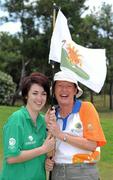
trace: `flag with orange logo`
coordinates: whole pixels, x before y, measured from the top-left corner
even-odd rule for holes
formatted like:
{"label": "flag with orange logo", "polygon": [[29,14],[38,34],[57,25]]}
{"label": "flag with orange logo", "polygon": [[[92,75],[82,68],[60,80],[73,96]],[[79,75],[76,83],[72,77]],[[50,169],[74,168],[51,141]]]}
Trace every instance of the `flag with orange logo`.
{"label": "flag with orange logo", "polygon": [[56,21],[51,41],[49,60],[52,60],[60,63],[60,69],[68,71],[71,76],[75,76],[77,81],[78,81],[97,93],[99,93],[102,88],[103,87],[106,76],[107,71],[106,64],[106,60],[105,49],[96,49],[86,48],[77,44],[72,40],[67,23],[67,20],[60,10],[59,10]]}
{"label": "flag with orange logo", "polygon": [[63,47],[62,45],[61,58],[61,69],[64,69],[68,71],[72,76],[76,76],[76,79],[83,84],[94,91],[98,93],[99,93],[104,84],[104,83],[106,76],[106,60],[105,49],[92,49],[81,46],[72,41],[65,41]]}

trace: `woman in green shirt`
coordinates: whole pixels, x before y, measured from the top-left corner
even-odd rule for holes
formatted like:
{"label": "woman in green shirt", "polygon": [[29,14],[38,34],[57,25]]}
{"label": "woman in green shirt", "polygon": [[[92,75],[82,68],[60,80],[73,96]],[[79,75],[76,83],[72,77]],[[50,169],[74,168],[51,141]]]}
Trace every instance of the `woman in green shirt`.
{"label": "woman in green shirt", "polygon": [[43,108],[47,101],[49,97],[49,85],[48,78],[44,75],[40,73],[36,72],[24,78],[22,84],[22,95],[25,106],[24,106],[17,111],[12,114],[8,119],[8,120],[4,126],[3,131],[4,156],[3,167],[2,171],[1,180],[46,180],[45,163],[46,153],[47,153],[52,150],[53,150],[55,143],[53,138],[47,137],[46,139],[46,126],[45,122],[44,117],[39,111]]}

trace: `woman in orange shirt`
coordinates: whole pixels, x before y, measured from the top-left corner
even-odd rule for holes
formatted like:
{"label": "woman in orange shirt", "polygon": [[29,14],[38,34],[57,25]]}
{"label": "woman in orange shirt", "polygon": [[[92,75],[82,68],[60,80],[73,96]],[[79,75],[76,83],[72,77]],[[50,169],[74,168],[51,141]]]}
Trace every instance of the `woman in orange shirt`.
{"label": "woman in orange shirt", "polygon": [[106,144],[106,142],[101,125],[99,121],[99,117],[97,112],[95,108],[92,103],[88,102],[83,102],[77,99],[77,98],[81,96],[83,92],[81,88],[79,87],[77,82],[75,78],[66,72],[61,70],[60,72],[56,73],[54,77],[54,86],[53,88],[55,97],[57,101],[58,105],[55,110],[56,117],[56,121],[52,121],[53,111],[50,111],[50,119],[46,118],[48,128],[51,133],[56,139],[56,145],[55,156],[51,159],[48,158],[46,161],[46,168],[48,171],[52,171],[52,180],[84,180],[99,180],[99,175],[96,164],[99,160],[100,156],[100,147]]}

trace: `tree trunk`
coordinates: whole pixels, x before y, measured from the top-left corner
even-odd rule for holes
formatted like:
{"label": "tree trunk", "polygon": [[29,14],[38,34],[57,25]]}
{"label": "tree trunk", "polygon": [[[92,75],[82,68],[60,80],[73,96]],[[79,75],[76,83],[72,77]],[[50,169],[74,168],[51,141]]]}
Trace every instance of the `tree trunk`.
{"label": "tree trunk", "polygon": [[93,104],[94,102],[93,91],[90,91],[90,100]]}
{"label": "tree trunk", "polygon": [[25,67],[26,65],[23,58],[22,61],[22,67],[20,79],[18,88],[14,94],[13,96],[11,105],[14,106],[17,98],[21,90],[21,86],[22,80],[25,75]]}

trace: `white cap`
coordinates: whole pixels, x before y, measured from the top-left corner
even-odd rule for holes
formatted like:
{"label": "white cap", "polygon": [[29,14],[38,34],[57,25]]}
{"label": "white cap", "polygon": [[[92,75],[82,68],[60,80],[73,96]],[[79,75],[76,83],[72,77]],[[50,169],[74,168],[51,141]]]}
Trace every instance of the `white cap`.
{"label": "white cap", "polygon": [[78,86],[78,83],[74,76],[71,76],[73,75],[66,71],[61,71],[57,72],[54,76],[54,81],[66,81],[71,82],[75,84],[76,84],[78,91],[76,95],[77,98],[81,96],[83,94],[83,90]]}

